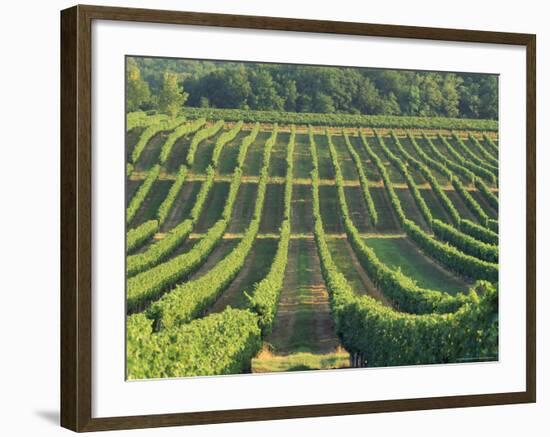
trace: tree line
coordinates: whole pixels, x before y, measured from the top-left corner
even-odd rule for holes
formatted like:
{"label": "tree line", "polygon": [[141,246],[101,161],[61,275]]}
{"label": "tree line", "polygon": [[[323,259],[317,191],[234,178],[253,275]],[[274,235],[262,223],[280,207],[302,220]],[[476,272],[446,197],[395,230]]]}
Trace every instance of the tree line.
{"label": "tree line", "polygon": [[175,113],[183,106],[207,108],[221,108],[319,113],[380,114],[431,117],[447,117],[493,119],[498,119],[498,79],[497,75],[465,73],[435,72],[345,67],[336,67],[238,62],[206,61],[176,59],[129,57],[127,61],[127,111],[155,109],[167,113]]}

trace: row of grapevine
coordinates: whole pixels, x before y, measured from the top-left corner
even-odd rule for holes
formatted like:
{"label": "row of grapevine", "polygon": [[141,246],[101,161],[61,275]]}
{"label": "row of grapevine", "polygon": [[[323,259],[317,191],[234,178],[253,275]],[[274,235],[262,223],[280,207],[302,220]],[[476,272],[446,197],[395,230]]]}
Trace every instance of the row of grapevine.
{"label": "row of grapevine", "polygon": [[[168,257],[187,237],[191,232],[203,209],[214,182],[215,171],[209,167],[207,174],[207,178],[202,184],[189,217],[180,223],[175,227],[162,239],[152,244],[143,252],[133,255],[128,256],[126,267],[128,278],[149,269]],[[240,174],[237,174],[235,182],[231,185],[240,184]],[[169,199],[170,191],[165,199]]]}
{"label": "row of grapevine", "polygon": [[223,148],[226,144],[234,139],[241,130],[243,125],[242,121],[237,122],[231,129],[227,131],[222,133],[218,138],[215,144],[212,154],[212,165],[215,169],[217,167],[219,158]]}
{"label": "row of grapevine", "polygon": [[319,205],[319,183],[318,168],[313,168],[312,179],[314,221],[314,233],[324,278],[331,295],[331,306],[338,333],[344,346],[349,352],[362,354],[368,366],[380,366],[431,363],[454,362],[461,358],[479,356],[496,357],[498,348],[498,320],[495,316],[498,308],[498,293],[496,288],[485,282],[477,283],[476,288],[480,290],[481,298],[474,291],[469,294],[470,301],[465,303],[453,313],[416,315],[398,312],[367,295],[358,296],[350,284],[334,263],[326,241]]}
{"label": "row of grapevine", "polygon": [[492,151],[495,157],[498,157],[499,155],[499,148],[491,138],[485,133],[484,132],[483,136],[488,148]]}
{"label": "row of grapevine", "polygon": [[293,187],[293,156],[295,145],[295,130],[293,126],[287,148],[286,165],[285,191],[284,198],[284,215],[280,230],[280,237],[276,253],[269,272],[259,283],[255,284],[254,288],[249,299],[249,306],[259,317],[259,324],[262,330],[262,335],[264,336],[271,331],[273,321],[276,314],[279,297],[280,292],[283,286],[284,277],[288,256],[288,250],[291,232],[291,207]]}
{"label": "row of grapevine", "polygon": [[129,163],[127,163],[126,166],[126,177],[128,177],[133,173],[134,169],[134,168],[133,164]]}
{"label": "row of grapevine", "polygon": [[433,219],[431,212],[412,177],[409,172],[407,166],[387,147],[383,138],[376,130],[375,135],[382,150],[392,164],[398,169],[405,179],[410,192],[418,208],[422,214],[428,226],[431,227],[431,223]]}
{"label": "row of grapevine", "polygon": [[157,165],[150,169],[145,179],[139,187],[137,191],[131,199],[127,208],[126,217],[126,223],[130,223],[148,194],[159,175],[161,166]]}
{"label": "row of grapevine", "polygon": [[230,374],[240,373],[249,367],[251,357],[255,355],[261,346],[261,333],[257,323],[257,318],[251,311],[228,308],[222,312],[179,326],[153,333],[151,320],[143,313],[135,314],[127,318],[127,375],[129,379],[139,379]]}
{"label": "row of grapevine", "polygon": [[194,133],[200,129],[206,122],[206,119],[201,118],[194,121],[180,126],[173,130],[169,135],[163,145],[161,149],[159,160],[161,164],[165,163],[168,158],[173,147],[176,142],[181,138],[189,134]]}
{"label": "row of grapevine", "polygon": [[[348,239],[361,264],[375,284],[393,304],[396,309],[411,313],[451,312],[457,309],[467,301],[467,297],[459,293],[456,297],[444,292],[422,288],[400,271],[394,271],[381,262],[375,253],[362,238],[353,221],[349,212],[344,190],[344,180],[337,156],[336,150],[328,134],[328,144],[335,175],[339,207]],[[317,156],[315,141],[309,141],[314,161]],[[314,198],[314,209],[318,200]]]}
{"label": "row of grapevine", "polygon": [[[478,241],[473,237],[460,231],[462,224],[462,220],[451,201],[443,191],[427,167],[413,157],[404,149],[396,135],[392,134],[397,148],[410,164],[419,169],[424,177],[428,180],[432,188],[439,198],[441,202],[452,216],[456,228],[446,225],[444,230],[439,224],[435,229],[433,220],[431,224],[431,227],[436,236],[448,242],[465,253],[490,262],[498,262],[498,249],[496,246],[488,245],[482,241]],[[461,196],[466,202],[470,209],[475,212],[476,216],[487,224],[489,219],[479,205],[465,188],[460,181],[449,172],[450,179]],[[481,182],[487,191],[489,189]],[[452,227],[452,232],[446,229]],[[476,178],[476,183],[481,181]]]}
{"label": "row of grapevine", "polygon": [[[374,227],[378,224],[378,216],[374,202],[370,192],[368,184],[368,180],[365,174],[362,163],[360,157],[354,148],[350,141],[348,134],[345,132],[343,132],[344,138],[347,149],[355,165],[356,170],[358,174],[363,196],[365,200],[370,218]],[[310,131],[310,137],[312,134],[311,129]]]}
{"label": "row of grapevine", "polygon": [[214,124],[204,128],[200,130],[196,133],[191,141],[187,154],[186,161],[189,166],[193,165],[197,148],[200,143],[205,140],[217,134],[224,125],[224,120],[219,120]]}
{"label": "row of grapevine", "polygon": [[157,213],[157,218],[160,226],[164,223],[167,217],[184,182],[188,172],[186,167],[182,164],[179,169],[175,180],[171,186],[168,193],[163,201],[159,207]]}
{"label": "row of grapevine", "polygon": [[[430,170],[424,163],[417,159],[407,152],[394,132],[392,132],[392,137],[397,148],[401,155],[406,159],[407,163],[420,172],[420,173],[429,184],[432,190],[451,218],[452,221],[455,226],[459,226],[461,218],[456,208],[442,188],[439,183]],[[439,170],[450,179],[452,179],[452,174],[446,168]],[[413,147],[419,147],[413,136],[409,134],[409,138],[415,146]]]}
{"label": "row of grapevine", "polygon": [[445,241],[465,253],[486,261],[493,263],[498,263],[498,246],[489,244],[479,241],[473,237],[458,230],[452,226],[435,219],[432,223],[432,229],[434,233],[440,240]]}
{"label": "row of grapevine", "polygon": [[[436,168],[448,177],[457,192],[466,204],[469,209],[481,222],[486,228],[489,218],[481,207],[464,186],[460,180],[455,176],[451,170],[459,172],[474,184],[485,196],[489,203],[498,209],[498,200],[483,181],[464,167],[455,164],[447,158],[435,147],[430,139],[425,137],[430,152],[432,152],[439,158],[440,162],[431,159],[418,144],[409,132],[409,137],[414,148],[423,161],[433,168]],[[450,169],[441,169],[441,164]]]}
{"label": "row of grapevine", "polygon": [[158,230],[158,220],[149,220],[136,227],[129,230],[126,235],[126,251],[129,252],[138,247],[154,235]]}
{"label": "row of grapevine", "polygon": [[425,232],[413,222],[406,217],[400,204],[400,200],[395,193],[386,170],[382,163],[370,147],[364,135],[362,135],[363,145],[367,153],[377,167],[382,176],[386,190],[390,198],[392,204],[404,230],[411,239],[429,256],[438,261],[451,270],[461,275],[477,279],[485,279],[491,281],[498,281],[498,265],[484,261],[462,252],[456,248],[438,241]]}
{"label": "row of grapevine", "polygon": [[461,231],[471,236],[480,241],[493,245],[497,245],[499,240],[498,233],[496,233],[491,230],[472,222],[469,220],[463,219],[461,222]]}
{"label": "row of grapevine", "polygon": [[[202,238],[188,251],[172,258],[147,270],[143,271],[128,279],[127,284],[127,303],[129,311],[133,312],[149,301],[157,299],[167,289],[186,277],[202,264],[224,235],[228,222],[226,218],[220,218],[208,231],[206,235]],[[192,228],[192,224],[195,219],[191,218],[183,222],[174,229],[173,237],[167,237],[156,244],[161,244],[165,240],[171,250],[175,249],[174,241],[183,240],[180,234],[188,235]],[[230,193],[236,193],[241,181],[241,170],[236,168],[230,187]],[[236,196],[235,194],[226,198],[225,206],[228,210],[232,209]],[[163,253],[164,245],[150,254]],[[136,257],[142,254],[137,254]]]}
{"label": "row of grapevine", "polygon": [[444,136],[440,135],[438,137],[440,141],[456,162],[458,162],[461,166],[465,167],[473,173],[480,177],[481,177],[493,184],[497,185],[497,176],[491,171],[486,168],[475,163],[465,158],[462,154],[455,150],[452,144]]}
{"label": "row of grapevine", "polygon": [[249,135],[244,138],[241,143],[237,160],[237,165],[243,168],[249,146],[253,143],[257,136],[260,130],[260,124],[256,123]]}
{"label": "row of grapevine", "polygon": [[150,124],[142,133],[137,143],[134,147],[132,151],[131,158],[131,162],[135,164],[148,143],[153,137],[161,132],[166,131],[170,131],[174,129],[185,121],[185,117],[179,117],[172,119],[164,119],[154,123]]}
{"label": "row of grapevine", "polygon": [[166,120],[168,117],[167,115],[163,114],[148,115],[147,113],[140,111],[131,112],[126,115],[126,132],[130,131],[136,128],[148,127],[149,125],[158,123]]}
{"label": "row of grapevine", "polygon": [[359,127],[369,126],[381,128],[389,127],[406,129],[413,128],[488,131],[498,131],[498,121],[488,120],[440,117],[420,117],[377,115],[310,113],[296,113],[284,111],[260,111],[232,109],[204,108],[195,108],[187,107],[183,109],[183,113],[191,118],[223,119],[227,121],[238,121],[268,123],[275,123],[287,125],[299,124],[304,125],[340,126]]}
{"label": "row of grapevine", "polygon": [[456,132],[453,132],[453,138],[461,153],[464,157],[477,165],[486,169],[495,175],[498,180],[498,161],[492,159],[493,162],[490,162],[487,158],[482,159],[473,152],[470,147],[467,146]]}
{"label": "row of grapevine", "polygon": [[257,193],[255,206],[252,220],[238,245],[224,258],[205,274],[199,278],[179,285],[150,306],[147,312],[148,316],[156,321],[156,326],[162,329],[190,322],[208,308],[219,296],[241,269],[252,247],[259,229],[263,210],[268,178],[269,165],[271,156],[271,150],[276,140],[278,130],[275,128],[272,135],[265,144],[263,162]]}
{"label": "row of grapevine", "polygon": [[[462,165],[457,163],[446,156],[434,145],[432,139],[423,132],[423,138],[425,141],[429,154],[436,157],[437,159],[432,158],[420,147],[416,141],[413,144],[413,146],[420,157],[430,166],[437,169],[448,176],[451,181],[452,175],[448,172],[453,171],[456,175],[460,175],[466,183],[473,184],[477,176],[470,170]],[[447,171],[441,169],[442,164]],[[413,137],[412,134],[409,133],[409,137]]]}
{"label": "row of grapevine", "polygon": [[490,164],[498,169],[499,164],[498,159],[486,149],[477,138],[476,136],[471,133],[469,133],[468,137],[479,155],[484,159]]}
{"label": "row of grapevine", "polygon": [[483,194],[485,198],[488,202],[491,207],[498,211],[499,207],[499,202],[498,198],[481,179],[476,179],[475,184],[476,188]]}

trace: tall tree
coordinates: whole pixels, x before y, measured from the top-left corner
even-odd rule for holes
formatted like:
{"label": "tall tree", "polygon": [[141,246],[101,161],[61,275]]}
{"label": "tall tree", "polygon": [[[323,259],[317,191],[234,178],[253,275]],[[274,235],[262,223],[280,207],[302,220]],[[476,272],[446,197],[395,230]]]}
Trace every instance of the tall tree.
{"label": "tall tree", "polygon": [[127,65],[127,82],[126,93],[127,111],[131,112],[139,110],[143,104],[148,102],[151,97],[148,83],[141,77],[141,72],[136,62],[133,58],[128,58]]}
{"label": "tall tree", "polygon": [[158,108],[160,112],[175,116],[180,110],[187,100],[188,95],[178,83],[178,77],[175,73],[165,72],[163,76],[163,82],[158,99]]}

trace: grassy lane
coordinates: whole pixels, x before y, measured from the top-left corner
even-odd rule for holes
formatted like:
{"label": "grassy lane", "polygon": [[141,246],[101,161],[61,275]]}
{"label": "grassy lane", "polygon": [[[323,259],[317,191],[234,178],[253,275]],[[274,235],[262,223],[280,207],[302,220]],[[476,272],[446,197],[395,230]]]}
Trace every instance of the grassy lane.
{"label": "grassy lane", "polygon": [[225,144],[221,151],[220,158],[218,162],[218,173],[224,175],[231,175],[236,167],[239,150],[239,146],[241,145],[243,138],[250,134],[250,130],[241,130],[233,140]]}
{"label": "grassy lane", "polygon": [[233,209],[233,213],[226,232],[231,233],[244,233],[252,219],[256,199],[258,184],[241,184],[239,188]]}
{"label": "grassy lane", "polygon": [[272,353],[279,355],[287,355],[302,352],[316,354],[324,354],[337,351],[339,344],[339,340],[336,334],[329,306],[327,290],[322,277],[319,261],[314,240],[297,239],[290,242],[289,255],[283,289],[281,293],[278,309],[271,334],[267,338]]}
{"label": "grassy lane", "polygon": [[344,189],[351,218],[359,232],[372,232],[374,229],[370,220],[369,215],[364,197],[360,187],[345,187]]}
{"label": "grassy lane", "polygon": [[204,173],[206,169],[211,162],[212,158],[212,153],[215,146],[216,141],[219,136],[223,131],[222,128],[217,134],[211,137],[200,142],[195,153],[193,165],[191,166],[190,170],[193,174],[197,174]]}
{"label": "grassy lane", "polygon": [[297,134],[296,139],[294,153],[294,164],[293,177],[296,179],[305,178],[309,178],[312,167],[311,158],[308,145],[309,140],[307,135],[303,134]]}
{"label": "grassy lane", "polygon": [[318,157],[319,165],[319,174],[321,179],[334,179],[334,171],[329,151],[327,139],[325,135],[315,135],[315,141],[317,144]]}
{"label": "grassy lane", "polygon": [[326,233],[342,233],[345,231],[341,220],[341,215],[338,202],[338,195],[336,186],[319,186],[320,196],[320,207]]}
{"label": "grassy lane", "polygon": [[412,220],[425,231],[430,230],[412,195],[409,189],[395,188],[394,186],[395,193],[397,194],[406,217]]}
{"label": "grassy lane", "polygon": [[164,169],[167,173],[172,174],[176,173],[181,165],[183,164],[187,165],[186,158],[189,148],[190,144],[193,134],[191,135],[186,135],[179,138],[174,144],[170,153],[167,160],[164,165]]}
{"label": "grassy lane", "polygon": [[278,234],[282,221],[284,206],[284,194],[285,186],[282,184],[268,184],[266,190],[266,199],[265,201],[269,208],[264,208],[260,225],[259,233],[271,233]]}
{"label": "grassy lane", "polygon": [[[185,282],[193,281],[205,275],[210,271],[226,256],[236,247],[240,240],[238,239],[223,239],[219,241],[219,242],[208,256],[205,262],[193,273],[186,278]],[[191,240],[188,244],[192,247],[193,242]],[[180,281],[179,284],[183,283],[183,281]]]}
{"label": "grassy lane", "polygon": [[126,132],[125,138],[126,150],[125,148],[126,154],[126,162],[131,162],[131,158],[132,150],[139,140],[139,139],[145,128],[141,127],[138,127]]}
{"label": "grassy lane", "polygon": [[489,205],[485,197],[481,192],[477,191],[472,191],[471,194],[481,207],[488,216],[492,219],[498,220],[498,212],[493,208]]}
{"label": "grassy lane", "polygon": [[379,259],[389,267],[393,269],[399,268],[402,272],[416,281],[420,287],[436,290],[444,290],[451,294],[455,294],[469,288],[472,284],[461,279],[444,269],[432,260],[424,255],[408,238],[404,237],[399,238],[367,237],[365,240],[370,247],[374,250]]}
{"label": "grassy lane", "polygon": [[167,232],[188,217],[188,215],[193,207],[198,193],[203,183],[199,181],[188,181],[184,183],[177,196],[172,207],[169,212],[165,221],[161,227],[161,232]]}
{"label": "grassy lane", "polygon": [[345,144],[345,140],[343,136],[333,136],[332,138],[334,146],[337,152],[339,163],[341,167],[344,180],[352,180],[356,181],[360,179],[354,162]]}
{"label": "grassy lane", "polygon": [[220,217],[225,204],[225,199],[226,199],[230,184],[227,182],[215,182],[210,190],[201,215],[192,231],[195,232],[207,232],[209,228],[213,226],[214,224]]}
{"label": "grassy lane", "polygon": [[272,150],[269,172],[269,177],[284,177],[286,173],[286,151],[290,135],[290,134],[286,132],[278,133],[277,141]]}
{"label": "grassy lane", "polygon": [[451,201],[453,203],[459,214],[463,219],[467,219],[475,223],[479,223],[476,217],[466,205],[461,196],[454,190],[446,191],[447,196]]}
{"label": "grassy lane", "polygon": [[366,178],[371,182],[381,182],[381,178],[373,162],[369,158],[362,144],[361,140],[359,136],[349,136],[350,141],[352,144],[355,150],[359,155],[361,159],[362,165]]}
{"label": "grassy lane", "polygon": [[143,181],[141,180],[132,180],[128,178],[126,178],[126,206],[127,208],[129,204],[134,195],[139,187]]}
{"label": "grassy lane", "polygon": [[390,301],[384,295],[375,285],[361,265],[354,252],[352,247],[347,239],[328,239],[328,245],[330,249],[332,258],[340,270],[345,276],[347,280],[351,283],[356,293],[360,295],[366,294],[374,298],[388,306],[392,306]]}
{"label": "grassy lane", "polygon": [[[443,207],[441,203],[435,194],[433,190],[428,189],[421,191],[422,196],[430,210],[433,218],[437,219],[449,224],[453,224],[452,220],[447,210]],[[445,192],[448,194],[448,191]]]}
{"label": "grassy lane", "polygon": [[245,308],[248,302],[245,292],[251,293],[254,284],[262,280],[268,273],[277,249],[278,239],[257,239],[246,259],[244,265],[235,278],[223,293],[209,309],[207,314],[220,312],[224,310],[229,306],[233,308]]}
{"label": "grassy lane", "polygon": [[156,180],[153,185],[150,192],[140,206],[134,217],[128,225],[128,229],[136,227],[147,221],[155,218],[160,205],[166,196],[172,184],[171,181]]}
{"label": "grassy lane", "polygon": [[259,132],[253,143],[249,146],[246,158],[244,162],[243,169],[243,175],[248,176],[259,176],[259,174],[262,164],[264,146],[267,140],[271,136],[271,132]]}
{"label": "grassy lane", "polygon": [[312,205],[311,192],[311,187],[307,185],[293,185],[292,206],[292,233],[313,233]]}
{"label": "grassy lane", "polygon": [[135,171],[147,171],[155,165],[158,161],[162,145],[168,136],[168,132],[160,132],[152,137],[146,145],[137,161],[135,165]]}
{"label": "grassy lane", "polygon": [[[388,159],[385,153],[379,144],[379,140],[375,137],[369,140],[369,144],[374,153],[381,159],[384,165],[388,172],[392,184],[405,184],[406,180],[402,174]],[[380,180],[380,177],[376,178]]]}
{"label": "grassy lane", "polygon": [[377,232],[400,232],[400,227],[385,189],[384,187],[371,187],[370,192],[374,202],[379,220],[375,230]]}
{"label": "grassy lane", "polygon": [[[406,137],[399,138],[402,145],[406,151],[414,157],[421,161],[421,158],[417,154],[417,153],[411,144],[410,138]],[[441,186],[447,186],[450,182],[447,176],[444,174],[429,166],[431,172]],[[423,150],[427,149],[422,144],[423,141],[426,141],[421,137],[415,137],[416,141]],[[403,159],[400,153],[396,154]],[[435,156],[431,158],[436,159]]]}

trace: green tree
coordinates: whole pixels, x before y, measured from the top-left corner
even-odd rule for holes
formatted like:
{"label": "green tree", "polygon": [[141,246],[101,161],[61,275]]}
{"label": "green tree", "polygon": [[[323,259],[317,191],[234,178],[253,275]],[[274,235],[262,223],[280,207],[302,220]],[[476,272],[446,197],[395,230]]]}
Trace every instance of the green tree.
{"label": "green tree", "polygon": [[188,95],[178,83],[178,77],[175,73],[166,72],[163,76],[163,82],[158,99],[158,108],[160,112],[173,116],[177,115],[181,108],[185,103],[188,97]]}
{"label": "green tree", "polygon": [[131,112],[139,110],[143,104],[148,102],[151,97],[148,83],[142,78],[140,69],[133,58],[128,58],[127,67],[127,84],[126,93],[127,111]]}

